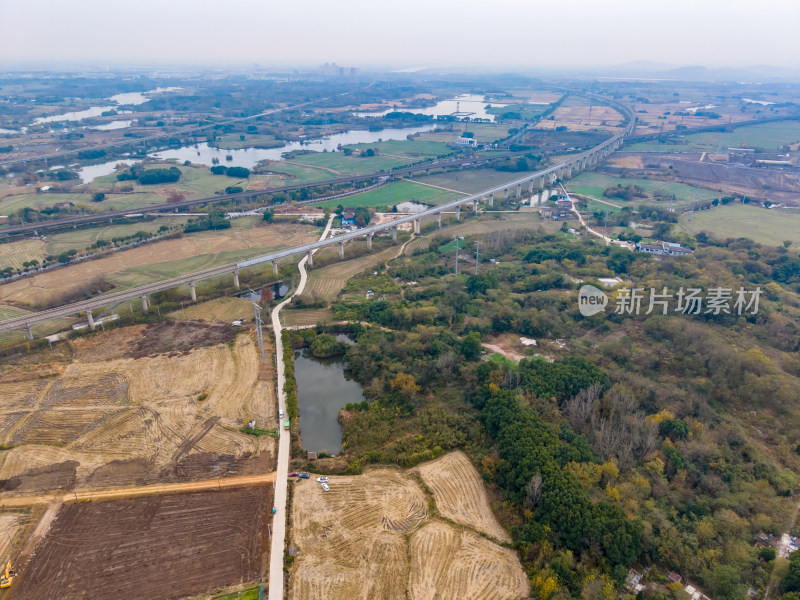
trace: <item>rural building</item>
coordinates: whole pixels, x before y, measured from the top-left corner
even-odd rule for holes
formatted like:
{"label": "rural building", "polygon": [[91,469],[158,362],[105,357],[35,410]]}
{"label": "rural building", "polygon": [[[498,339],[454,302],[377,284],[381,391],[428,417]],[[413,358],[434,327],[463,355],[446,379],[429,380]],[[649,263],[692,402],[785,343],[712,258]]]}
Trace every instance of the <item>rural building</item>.
{"label": "rural building", "polygon": [[452,145],[459,148],[473,148],[477,147],[477,142],[475,138],[465,137],[459,137],[454,140]]}
{"label": "rural building", "polygon": [[679,583],[682,581],[682,577],[678,574],[673,571],[670,571],[667,577],[673,583]]}
{"label": "rural building", "polygon": [[636,251],[655,255],[672,256],[681,256],[693,253],[690,249],[680,246],[680,244],[665,242],[659,242],[657,243],[640,243],[636,244]]}

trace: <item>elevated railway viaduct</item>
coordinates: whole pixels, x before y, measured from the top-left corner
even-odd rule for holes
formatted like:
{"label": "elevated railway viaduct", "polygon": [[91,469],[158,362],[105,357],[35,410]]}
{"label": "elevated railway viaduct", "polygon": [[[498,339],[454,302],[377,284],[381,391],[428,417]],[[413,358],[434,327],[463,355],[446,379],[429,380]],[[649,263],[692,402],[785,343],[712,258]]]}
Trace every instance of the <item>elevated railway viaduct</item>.
{"label": "elevated railway viaduct", "polygon": [[530,194],[536,189],[542,190],[560,180],[570,177],[576,172],[590,169],[621,146],[625,138],[631,134],[635,123],[634,116],[628,107],[611,99],[587,93],[594,101],[608,104],[626,116],[626,124],[622,131],[591,149],[574,155],[557,164],[509,182],[449,202],[412,215],[403,216],[389,222],[371,226],[315,242],[294,247],[247,260],[208,269],[135,288],[28,314],[0,322],[0,332],[24,329],[32,340],[32,326],[54,319],[86,312],[90,328],[95,328],[92,311],[104,307],[113,306],[128,300],[141,298],[143,309],[147,311],[150,294],[181,286],[189,286],[192,300],[196,300],[195,285],[200,281],[226,275],[233,275],[234,286],[238,287],[240,270],[266,263],[272,263],[273,269],[277,274],[279,259],[307,254],[312,265],[311,252],[315,249],[338,245],[340,258],[344,258],[344,244],[349,241],[366,237],[367,247],[371,247],[374,235],[389,231],[396,239],[398,225],[412,223],[414,231],[419,234],[423,218],[435,216],[441,228],[441,213],[454,211],[458,220],[463,206],[471,209],[477,213],[479,203],[483,202],[491,208],[497,195],[507,198],[511,195],[520,198],[525,187]]}

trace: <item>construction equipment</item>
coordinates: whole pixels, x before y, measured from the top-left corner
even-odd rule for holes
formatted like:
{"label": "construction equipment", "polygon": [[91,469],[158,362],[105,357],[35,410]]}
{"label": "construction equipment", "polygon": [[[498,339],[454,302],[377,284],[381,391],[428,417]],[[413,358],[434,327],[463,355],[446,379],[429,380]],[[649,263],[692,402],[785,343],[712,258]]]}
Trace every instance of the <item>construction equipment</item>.
{"label": "construction equipment", "polygon": [[0,588],[6,588],[10,587],[16,574],[12,568],[12,564],[9,560],[5,569],[5,570],[0,577]]}

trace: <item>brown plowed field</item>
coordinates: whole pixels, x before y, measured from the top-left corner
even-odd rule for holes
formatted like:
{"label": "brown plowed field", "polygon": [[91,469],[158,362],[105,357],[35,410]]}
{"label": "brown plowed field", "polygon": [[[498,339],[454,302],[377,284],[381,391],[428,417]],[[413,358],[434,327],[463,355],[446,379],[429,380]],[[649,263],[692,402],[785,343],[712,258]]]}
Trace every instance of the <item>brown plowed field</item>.
{"label": "brown plowed field", "polygon": [[452,452],[436,460],[425,463],[418,467],[421,476],[433,493],[438,511],[445,517],[462,524],[472,527],[501,541],[511,542],[510,536],[500,525],[492,513],[480,475],[463,452]]}
{"label": "brown plowed field", "polygon": [[0,366],[0,395],[5,401],[0,408],[0,443],[15,446],[0,454],[0,490],[4,494],[29,494],[36,491],[194,480],[271,471],[274,440],[269,436],[255,437],[240,433],[239,428],[252,418],[260,428],[277,428],[273,381],[262,373],[259,354],[250,333],[235,335],[230,325],[178,322],[118,329],[72,342],[72,356],[35,370],[21,365]]}
{"label": "brown plowed field", "polygon": [[272,487],[267,486],[241,489],[160,496],[98,503],[74,503],[63,506],[27,564],[18,565],[20,573],[14,584],[16,600],[38,600],[49,598],[84,600],[97,599],[153,600],[182,597],[261,578],[268,563],[269,543],[267,529],[272,501]]}
{"label": "brown plowed field", "polygon": [[[428,511],[428,498],[410,474],[396,469],[375,468],[360,476],[332,477],[330,482],[331,492],[324,492],[313,479],[295,482],[291,522],[291,543],[300,550],[290,577],[289,600],[424,600],[436,598],[459,600],[514,600],[527,596],[528,583],[518,559],[514,553],[466,528],[457,527],[431,517]],[[468,523],[472,528],[495,521],[485,500],[474,504],[472,514],[485,509],[489,514],[475,514],[477,523]],[[444,462],[447,468],[453,472],[453,465],[463,466],[461,458],[457,456]],[[470,487],[471,492],[482,494],[483,490]],[[455,470],[463,476],[463,468]]]}

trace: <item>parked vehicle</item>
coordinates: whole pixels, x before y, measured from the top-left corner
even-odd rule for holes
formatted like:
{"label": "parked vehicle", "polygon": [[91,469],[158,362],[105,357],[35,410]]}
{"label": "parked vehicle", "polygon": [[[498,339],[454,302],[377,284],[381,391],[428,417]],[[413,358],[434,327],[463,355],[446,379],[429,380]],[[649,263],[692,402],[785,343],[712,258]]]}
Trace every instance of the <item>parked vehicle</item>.
{"label": "parked vehicle", "polygon": [[325,476],[324,476],[316,478],[316,481],[322,483],[327,483],[329,480],[329,478]]}
{"label": "parked vehicle", "polygon": [[297,477],[299,476],[299,472],[290,472],[288,475],[288,477]]}
{"label": "parked vehicle", "polygon": [[322,483],[321,486],[323,490],[323,491],[327,492],[330,491],[330,488],[328,484],[326,483]]}
{"label": "parked vehicle", "polygon": [[284,417],[284,415],[283,410],[279,410],[279,419],[283,419]]}
{"label": "parked vehicle", "polygon": [[310,478],[310,474],[308,473],[300,473],[299,476],[299,478],[304,479],[308,479]]}

